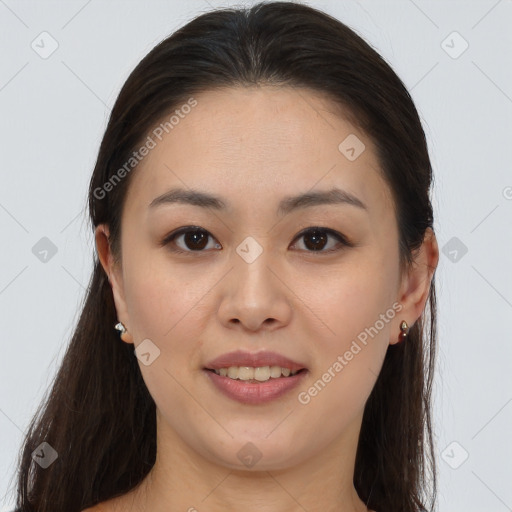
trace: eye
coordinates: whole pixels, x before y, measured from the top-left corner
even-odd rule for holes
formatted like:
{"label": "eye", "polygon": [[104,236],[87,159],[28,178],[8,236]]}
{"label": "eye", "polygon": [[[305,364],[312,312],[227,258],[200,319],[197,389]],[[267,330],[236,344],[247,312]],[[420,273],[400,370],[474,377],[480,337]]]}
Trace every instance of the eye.
{"label": "eye", "polygon": [[327,245],[327,240],[331,237],[336,238],[342,246],[351,247],[353,246],[344,235],[328,228],[316,227],[312,227],[303,231],[297,235],[296,239],[304,238],[307,243],[304,243],[307,252],[331,253],[341,249],[339,246],[325,250],[322,249]]}
{"label": "eye", "polygon": [[[176,246],[178,241],[183,237],[182,241],[184,247],[170,247],[171,251],[178,253],[205,252],[204,249],[208,247],[208,239],[213,236],[204,229],[198,226],[186,226],[176,230],[165,237],[160,246],[172,245]],[[347,247],[353,247],[346,237],[340,233],[331,229],[319,227],[311,227],[300,232],[294,240],[303,238],[308,242],[304,244],[306,248],[306,252],[329,253],[342,249],[339,246],[325,250],[323,250],[329,238],[336,238],[341,245]],[[216,243],[213,248],[222,249],[220,244]]]}
{"label": "eye", "polygon": [[[171,243],[175,244],[175,240],[184,237],[183,242],[185,245],[185,250],[178,248],[171,248],[171,251],[179,253],[196,252],[204,252],[203,250],[207,245],[208,237],[212,236],[204,229],[198,226],[185,226],[169,234],[161,243],[162,246],[167,245]],[[217,248],[221,248],[220,244],[216,243]]]}

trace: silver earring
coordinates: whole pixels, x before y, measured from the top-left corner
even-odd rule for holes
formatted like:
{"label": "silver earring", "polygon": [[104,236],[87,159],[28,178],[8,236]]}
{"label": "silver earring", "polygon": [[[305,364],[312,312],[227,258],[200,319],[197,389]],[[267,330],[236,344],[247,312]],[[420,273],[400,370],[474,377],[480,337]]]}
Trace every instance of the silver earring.
{"label": "silver earring", "polygon": [[120,331],[121,335],[122,334],[126,333],[127,330],[122,322],[120,322],[115,325],[115,329],[119,331]]}

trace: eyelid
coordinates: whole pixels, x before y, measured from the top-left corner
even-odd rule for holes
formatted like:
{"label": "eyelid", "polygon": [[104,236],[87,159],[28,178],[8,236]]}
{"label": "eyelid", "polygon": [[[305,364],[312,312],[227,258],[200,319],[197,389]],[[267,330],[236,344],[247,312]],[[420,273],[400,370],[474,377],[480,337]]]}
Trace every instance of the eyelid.
{"label": "eyelid", "polygon": [[[294,238],[293,243],[305,235],[313,231],[320,231],[330,236],[338,239],[339,243],[346,247],[354,247],[355,245],[343,234],[333,229],[316,225],[310,225],[301,230]],[[194,225],[179,227],[164,237],[164,239],[158,244],[163,247],[174,241],[180,235],[195,231],[203,232],[215,240],[217,240],[207,229]],[[209,251],[203,250],[195,251],[189,250],[185,250],[178,248],[172,248],[172,252],[191,255],[204,253]],[[313,251],[302,250],[302,252],[309,253],[314,255],[329,254],[342,250],[339,248],[325,250]]]}
{"label": "eyelid", "polygon": [[[176,238],[181,235],[189,232],[198,231],[204,232],[210,237],[216,240],[214,236],[210,232],[204,228],[200,226],[192,225],[184,226],[177,229],[166,235],[163,239],[159,244],[162,247],[167,245],[172,242]],[[186,251],[179,249],[172,249],[176,252],[187,253],[196,253],[207,252],[205,251]]]}
{"label": "eyelid", "polygon": [[165,245],[170,241],[181,234],[185,233],[189,231],[197,230],[201,229],[202,230],[204,229],[197,226],[190,225],[188,226],[184,226],[176,229],[171,232],[165,236],[161,242],[161,245]]}
{"label": "eyelid", "polygon": [[[294,239],[295,240],[301,237],[310,232],[315,230],[320,231],[339,239],[340,242],[346,246],[353,247],[354,245],[345,235],[333,229],[325,227],[319,226],[309,226],[298,233]],[[316,251],[318,253],[328,253],[335,250],[329,250],[327,251]],[[315,253],[315,251],[308,251],[306,252]]]}

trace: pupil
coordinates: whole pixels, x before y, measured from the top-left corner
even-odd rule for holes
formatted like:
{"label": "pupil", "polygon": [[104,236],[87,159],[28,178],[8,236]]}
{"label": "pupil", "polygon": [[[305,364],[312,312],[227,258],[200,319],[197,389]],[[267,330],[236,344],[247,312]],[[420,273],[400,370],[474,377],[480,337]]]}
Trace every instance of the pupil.
{"label": "pupil", "polygon": [[[203,231],[190,231],[185,234],[185,242],[190,249],[203,249],[207,244],[208,238]],[[327,238],[326,234],[316,229],[305,236],[305,244],[308,249],[315,250],[321,249],[325,243]],[[307,243],[308,239],[312,241],[312,243]]]}
{"label": "pupil", "polygon": [[190,249],[200,249],[204,248],[207,244],[207,237],[204,232],[200,231],[192,231],[185,233],[185,242]]}
{"label": "pupil", "polygon": [[[323,233],[320,231],[316,230],[314,231],[313,231],[309,234],[305,236],[305,244],[308,249],[310,249],[317,250],[323,246],[322,243],[318,244],[318,242],[323,242],[325,243],[327,236]],[[308,239],[312,240],[316,240],[316,242],[312,244],[308,244],[307,241]],[[321,247],[318,246],[320,245]]]}

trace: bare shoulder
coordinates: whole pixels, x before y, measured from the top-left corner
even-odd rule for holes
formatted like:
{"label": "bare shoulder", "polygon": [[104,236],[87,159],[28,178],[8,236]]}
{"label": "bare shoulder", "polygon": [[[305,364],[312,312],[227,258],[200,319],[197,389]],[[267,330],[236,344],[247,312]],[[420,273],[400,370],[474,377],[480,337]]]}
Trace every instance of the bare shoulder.
{"label": "bare shoulder", "polygon": [[111,512],[112,508],[106,505],[108,504],[104,502],[105,503],[100,503],[92,507],[83,510],[82,512]]}
{"label": "bare shoulder", "polygon": [[129,510],[126,506],[126,504],[124,500],[125,496],[115,497],[99,503],[89,508],[83,510],[82,512],[119,512]]}

